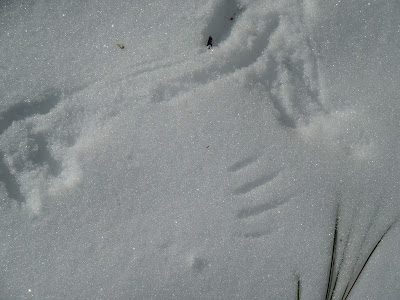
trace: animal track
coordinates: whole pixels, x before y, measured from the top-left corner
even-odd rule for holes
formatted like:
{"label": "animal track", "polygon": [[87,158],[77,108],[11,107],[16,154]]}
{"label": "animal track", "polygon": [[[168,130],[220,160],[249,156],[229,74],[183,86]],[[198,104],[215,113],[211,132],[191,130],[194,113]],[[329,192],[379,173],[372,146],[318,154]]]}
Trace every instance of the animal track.
{"label": "animal track", "polygon": [[45,137],[42,133],[36,133],[31,135],[33,143],[32,142],[31,147],[29,150],[29,158],[33,165],[46,166],[48,167],[49,172],[52,176],[57,177],[61,172],[61,164],[54,159],[48,147],[48,143]]}
{"label": "animal track", "polygon": [[[211,56],[209,51],[204,54],[204,59],[199,59],[192,67],[182,64],[183,72],[179,75],[165,82],[165,77],[150,90],[152,102],[157,103],[170,100],[189,91],[246,69],[245,74],[249,79],[250,86],[264,86],[265,92],[275,109],[278,121],[285,127],[296,128],[308,124],[315,116],[325,114],[329,112],[321,91],[323,87],[319,67],[317,48],[306,23],[305,11],[302,2],[287,11],[272,10],[267,14],[259,14],[257,10],[263,10],[264,6],[257,2],[244,7],[237,1],[222,0],[211,9],[211,16],[202,32],[202,36],[205,41],[209,35],[213,36],[215,46],[218,46]],[[234,15],[233,20],[226,19],[226,15]],[[245,68],[253,65],[257,67],[250,69]],[[204,66],[198,67],[199,63]]]}
{"label": "animal track", "polygon": [[[20,203],[25,202],[25,198],[22,193],[17,179],[20,173],[41,170],[45,176],[57,177],[62,171],[61,163],[55,159],[50,151],[47,138],[42,132],[34,132],[28,127],[24,136],[22,129],[18,138],[20,141],[8,148],[6,152],[0,151],[0,181],[4,182],[4,184],[10,199],[14,199]],[[19,146],[21,148],[14,149]]]}
{"label": "animal track", "polygon": [[0,176],[1,180],[4,184],[9,198],[15,200],[20,204],[24,202],[25,202],[25,198],[21,192],[19,184],[15,176],[11,173],[9,168],[5,162],[4,159],[4,153],[0,151]]}
{"label": "animal track", "polygon": [[237,236],[247,238],[261,238],[269,235],[273,233],[279,229],[277,222],[277,218],[279,218],[280,210],[284,210],[283,206],[290,202],[292,198],[289,196],[285,197],[277,197],[271,201],[253,205],[246,206],[237,211],[235,218],[239,222],[240,226],[238,230]]}
{"label": "animal track", "polygon": [[304,23],[304,11],[300,8],[297,13],[293,13],[286,16],[281,15],[279,25],[271,39],[273,41],[267,48],[265,52],[266,63],[263,72],[258,72],[256,82],[264,85],[267,94],[278,114],[278,120],[285,126],[293,128],[307,124],[314,116],[328,112],[326,105],[320,91],[322,87],[318,63],[317,51],[311,36],[308,32]]}
{"label": "animal track", "polygon": [[[275,222],[271,222],[269,217],[273,216],[276,214],[269,215],[265,215],[265,218],[257,218],[257,216],[277,208],[289,202],[291,198],[287,195],[275,196],[273,190],[271,190],[272,185],[266,185],[267,184],[277,179],[277,178],[282,172],[282,170],[273,171],[265,173],[255,179],[246,182],[233,189],[233,194],[236,199],[243,199],[244,203],[234,212],[234,216],[239,224],[238,230],[235,234],[236,237],[255,239],[256,238],[261,238],[269,235],[277,230]],[[242,177],[242,173],[252,174],[257,166],[263,161],[259,161],[259,156],[249,156],[236,162],[227,168],[228,175],[230,172],[230,177]],[[265,193],[272,201],[260,200],[260,193],[250,193],[254,190],[264,185],[266,189]]]}
{"label": "animal track", "polygon": [[281,201],[269,202],[256,205],[247,207],[240,210],[238,212],[236,215],[237,219],[243,219],[258,215],[263,213],[269,210],[274,209],[289,202],[291,198],[286,198]]}
{"label": "animal track", "polygon": [[244,184],[235,189],[234,190],[234,194],[238,195],[247,193],[271,181],[276,178],[279,174],[281,172],[278,171],[270,173],[267,173],[258,178],[254,180]]}
{"label": "animal track", "polygon": [[[207,21],[207,25],[202,32],[203,40],[207,41],[210,34],[213,38],[213,46],[217,46],[226,39],[228,38],[231,32],[233,24],[235,23],[237,19],[244,10],[244,7],[240,5],[239,1],[233,0],[222,0],[213,7],[213,12],[210,17]],[[205,42],[202,43],[205,44]]]}
{"label": "animal track", "polygon": [[228,168],[228,172],[236,172],[242,169],[251,164],[257,160],[257,157],[249,157],[235,163],[231,166]]}
{"label": "animal track", "polygon": [[[185,93],[201,85],[205,85],[216,80],[234,73],[251,65],[257,61],[262,56],[270,41],[270,37],[279,25],[279,14],[272,13],[263,17],[263,20],[252,20],[255,29],[250,36],[248,31],[239,31],[234,33],[238,36],[231,39],[228,35],[226,39],[226,48],[215,54],[211,59],[203,62],[206,66],[187,71],[181,76],[176,77],[172,79],[167,83],[157,84],[155,88],[150,92],[152,96],[152,102],[158,102],[167,101],[180,94]],[[233,11],[237,9],[238,3],[231,3],[224,1],[222,5],[232,7],[229,11]],[[239,25],[245,14],[245,9],[240,9],[240,14],[235,15]],[[220,13],[214,13],[215,18],[220,19]]]}
{"label": "animal track", "polygon": [[[286,57],[282,60],[276,62],[276,57],[271,56],[268,75],[265,77],[270,79],[265,84],[270,98],[275,108],[279,113],[279,120],[284,125],[293,128],[295,128],[303,123],[308,123],[313,116],[326,111],[320,97],[317,80],[306,74],[305,60],[294,57]],[[312,69],[317,69],[313,65]]]}
{"label": "animal track", "polygon": [[51,109],[57,105],[61,98],[61,90],[57,89],[49,89],[40,96],[38,98],[28,102],[21,102],[11,106],[6,110],[0,113],[0,134],[2,134],[13,122],[25,119],[35,114],[39,114],[43,115],[48,113]]}
{"label": "animal track", "polygon": [[[26,137],[26,146],[14,151],[20,154],[17,159],[13,158],[11,165],[5,160],[5,156],[9,154],[0,149],[0,179],[4,184],[10,199],[14,199],[20,204],[25,202],[25,198],[21,191],[16,175],[14,174],[33,167],[47,165],[50,174],[57,177],[61,171],[61,166],[52,156],[48,148],[48,143],[44,135],[40,133],[30,133],[30,128]],[[36,99],[29,102],[22,102],[11,106],[0,114],[0,135],[4,133],[12,124],[15,121],[21,121],[33,115],[38,114],[43,115],[49,113],[50,110],[57,105],[61,98],[61,91],[58,89],[49,89]]]}

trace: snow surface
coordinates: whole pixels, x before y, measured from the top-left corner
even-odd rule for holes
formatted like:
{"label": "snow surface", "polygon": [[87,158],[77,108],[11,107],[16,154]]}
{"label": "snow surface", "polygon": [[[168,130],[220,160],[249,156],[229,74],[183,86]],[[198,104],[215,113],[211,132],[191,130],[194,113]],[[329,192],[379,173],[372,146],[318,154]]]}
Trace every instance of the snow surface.
{"label": "snow surface", "polygon": [[[399,191],[400,135],[400,4],[399,0],[343,1],[291,0],[205,0],[91,1],[5,0],[0,5],[0,299],[297,299],[297,278],[301,279],[301,299],[325,299],[329,270],[336,212],[339,208],[338,254],[344,257],[334,299],[339,299],[347,283],[354,279],[371,250],[388,227],[395,222],[374,253],[348,299],[400,299],[400,226],[396,221],[400,213]],[[210,52],[205,47],[209,35],[213,36],[214,46]]]}

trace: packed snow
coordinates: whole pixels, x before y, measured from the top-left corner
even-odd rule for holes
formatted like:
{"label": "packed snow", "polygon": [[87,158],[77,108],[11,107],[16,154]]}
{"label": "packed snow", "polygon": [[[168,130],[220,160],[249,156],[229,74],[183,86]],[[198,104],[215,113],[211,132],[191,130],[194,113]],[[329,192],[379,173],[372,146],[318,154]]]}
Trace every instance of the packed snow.
{"label": "packed snow", "polygon": [[[0,5],[0,299],[298,299],[325,299],[337,216],[336,285],[332,299],[341,299],[347,285],[353,283],[375,245],[383,237],[354,286],[348,299],[399,299],[400,291],[400,192],[400,4],[399,0],[343,1],[301,0],[207,0],[89,1],[5,0]],[[213,48],[206,47],[209,36],[213,37]]]}

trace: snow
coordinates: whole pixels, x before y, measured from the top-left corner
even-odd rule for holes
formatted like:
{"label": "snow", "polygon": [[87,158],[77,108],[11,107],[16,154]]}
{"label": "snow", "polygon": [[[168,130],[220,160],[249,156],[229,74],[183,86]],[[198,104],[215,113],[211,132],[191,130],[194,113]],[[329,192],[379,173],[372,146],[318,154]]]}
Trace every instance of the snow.
{"label": "snow", "polygon": [[[0,299],[297,299],[297,279],[301,282],[301,299],[324,299],[328,281],[336,214],[339,214],[337,255],[344,258],[333,299],[340,299],[348,283],[353,281],[373,248],[390,226],[347,299],[398,299],[400,270],[399,179],[400,87],[400,5],[398,1],[237,0],[157,1],[74,1],[16,0],[0,2]],[[207,51],[206,44],[211,34],[214,48]]]}

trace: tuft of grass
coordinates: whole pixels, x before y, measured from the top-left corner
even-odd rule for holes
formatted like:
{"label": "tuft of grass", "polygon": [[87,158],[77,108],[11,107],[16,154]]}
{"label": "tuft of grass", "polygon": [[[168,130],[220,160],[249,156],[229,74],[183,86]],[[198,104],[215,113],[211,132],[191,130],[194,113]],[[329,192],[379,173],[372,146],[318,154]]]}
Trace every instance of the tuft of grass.
{"label": "tuft of grass", "polygon": [[[336,266],[337,258],[337,250],[339,227],[339,204],[336,211],[336,215],[334,229],[334,234],[332,246],[329,275],[328,279],[326,292],[325,296],[325,300],[332,300],[335,294],[337,284],[345,254],[347,246],[347,242],[338,266]],[[391,223],[376,243],[373,248],[369,253],[356,277],[352,282],[351,278],[355,277],[351,274],[350,280],[348,281],[341,298],[341,300],[347,300],[350,294],[361,275],[371,257],[385,236],[391,228],[397,221],[396,219],[395,221]],[[297,299],[300,300],[300,275],[297,278]],[[347,236],[347,241],[348,241],[349,236]]]}
{"label": "tuft of grass", "polygon": [[331,260],[330,267],[329,276],[326,293],[325,300],[327,300],[333,297],[334,292],[336,285],[336,279],[334,285],[332,288],[333,275],[335,267],[336,258],[337,238],[338,233],[339,213],[339,209],[338,207],[335,221],[334,238],[332,248]]}
{"label": "tuft of grass", "polygon": [[386,230],[382,235],[379,240],[375,245],[371,252],[369,254],[363,265],[358,274],[356,278],[353,282],[350,288],[347,293],[347,290],[350,282],[348,283],[341,299],[342,300],[346,300],[349,296],[352,290],[359,278],[364,269],[372,255],[387,233],[391,228],[395,222],[393,222]]}

